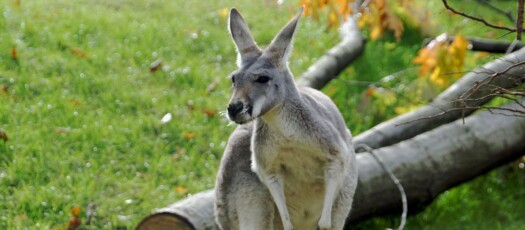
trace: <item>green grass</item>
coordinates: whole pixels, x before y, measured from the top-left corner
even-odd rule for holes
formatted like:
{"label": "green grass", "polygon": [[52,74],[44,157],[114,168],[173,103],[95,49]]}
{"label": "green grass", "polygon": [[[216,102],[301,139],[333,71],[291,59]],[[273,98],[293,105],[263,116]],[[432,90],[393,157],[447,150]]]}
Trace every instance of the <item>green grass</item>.
{"label": "green grass", "polygon": [[[0,5],[0,85],[9,88],[0,92],[0,127],[9,137],[8,142],[0,141],[0,229],[57,229],[65,226],[70,218],[69,210],[76,206],[82,207],[81,217],[85,218],[87,204],[94,202],[98,207],[94,229],[132,228],[154,209],[165,206],[188,195],[213,187],[218,164],[228,136],[233,129],[217,112],[224,110],[230,94],[227,75],[235,69],[235,50],[227,32],[224,11],[234,6],[242,12],[259,44],[268,44],[278,30],[296,11],[295,1],[288,1],[282,6],[262,1],[239,3],[232,1],[170,1],[166,0],[120,1],[53,0],[49,1],[24,1],[18,6],[12,0]],[[506,229],[510,226],[525,226],[519,214],[524,208],[511,201],[520,198],[524,188],[510,185],[523,183],[522,176],[507,177],[495,173],[442,195],[428,210],[409,219],[410,229],[444,229],[431,227],[458,223],[468,229]],[[422,39],[417,30],[408,28],[400,45],[390,37],[374,42],[368,42],[364,55],[337,80],[330,83],[325,90],[340,107],[349,127],[356,134],[395,114],[391,109],[365,113],[357,109],[363,88],[346,83],[351,80],[376,81],[389,74],[409,68]],[[298,32],[290,65],[293,72],[298,75],[339,40],[336,32],[326,32],[324,23],[303,19]],[[393,217],[372,220],[361,225],[378,229],[397,220]],[[158,72],[149,72],[150,63],[162,59],[163,66]],[[414,71],[408,71],[408,77],[401,74],[394,84],[415,78]],[[486,183],[492,190],[481,197],[475,195]],[[170,122],[162,125],[160,121],[167,112],[174,116]],[[219,84],[209,93],[206,88],[216,80]],[[15,46],[18,58],[13,59],[11,51]],[[481,208],[498,205],[487,213]],[[503,223],[496,222],[500,216],[507,217]]]}

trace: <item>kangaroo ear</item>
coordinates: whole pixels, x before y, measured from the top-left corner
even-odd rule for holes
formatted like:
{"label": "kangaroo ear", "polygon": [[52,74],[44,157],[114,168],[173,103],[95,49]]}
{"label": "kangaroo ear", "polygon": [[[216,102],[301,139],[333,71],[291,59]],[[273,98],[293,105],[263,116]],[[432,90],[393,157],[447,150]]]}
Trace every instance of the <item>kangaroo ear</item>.
{"label": "kangaroo ear", "polygon": [[297,25],[298,21],[303,13],[304,7],[301,7],[300,12],[284,26],[281,30],[272,41],[268,48],[267,47],[267,52],[269,52],[270,57],[276,61],[282,64],[287,62],[292,50],[293,44],[293,38]]}
{"label": "kangaroo ear", "polygon": [[229,23],[229,30],[233,40],[236,46],[238,55],[237,64],[240,67],[250,62],[255,58],[260,56],[261,52],[254,40],[245,21],[239,12],[233,7],[230,12]]}

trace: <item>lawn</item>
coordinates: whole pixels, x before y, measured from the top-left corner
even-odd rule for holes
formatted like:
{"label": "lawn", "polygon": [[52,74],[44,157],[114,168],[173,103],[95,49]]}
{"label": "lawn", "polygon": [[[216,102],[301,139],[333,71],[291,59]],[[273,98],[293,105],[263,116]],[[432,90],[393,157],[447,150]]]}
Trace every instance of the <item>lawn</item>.
{"label": "lawn", "polygon": [[[230,83],[225,77],[236,68],[235,49],[226,29],[228,9],[235,6],[243,13],[258,43],[267,45],[278,30],[298,9],[295,1],[285,1],[284,6],[267,1],[253,1],[242,3],[231,1],[170,1],[166,0],[104,1],[71,0],[25,1],[10,0],[0,6],[0,132],[7,134],[8,141],[0,139],[0,229],[58,229],[66,227],[73,207],[81,207],[80,217],[85,222],[88,204],[96,203],[96,214],[91,225],[81,225],[86,229],[133,229],[136,224],[153,210],[200,191],[213,188],[218,164],[228,136],[234,128],[220,113],[225,110],[230,93]],[[519,229],[525,225],[524,189],[524,171],[513,164],[444,194],[425,211],[408,219],[409,229]],[[392,73],[403,71],[392,84],[414,79],[416,71],[411,61],[416,56],[423,37],[416,28],[408,28],[399,44],[390,36],[374,42],[367,42],[366,51],[358,61],[324,89],[340,108],[350,128],[357,134],[383,120],[396,115],[393,109],[359,110],[361,94],[366,88],[350,83],[354,81],[376,81]],[[304,18],[301,23],[290,64],[293,74],[298,75],[339,40],[337,32],[327,30],[324,22]],[[379,229],[397,224],[397,216],[369,220],[356,228]],[[466,35],[489,33],[467,25],[463,25]],[[444,19],[438,2],[428,4]],[[455,22],[449,22],[436,30],[445,31]]]}

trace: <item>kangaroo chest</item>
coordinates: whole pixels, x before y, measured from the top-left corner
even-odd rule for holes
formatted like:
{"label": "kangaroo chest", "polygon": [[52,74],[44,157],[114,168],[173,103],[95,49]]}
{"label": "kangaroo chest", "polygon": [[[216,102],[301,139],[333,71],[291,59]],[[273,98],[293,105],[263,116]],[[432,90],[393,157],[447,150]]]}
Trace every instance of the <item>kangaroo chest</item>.
{"label": "kangaroo chest", "polygon": [[294,181],[305,183],[314,183],[324,180],[324,173],[327,161],[328,160],[321,146],[314,140],[287,137],[279,135],[275,135],[264,139],[269,140],[259,144],[256,139],[253,144],[254,146],[254,163],[256,167],[268,174],[277,174]]}
{"label": "kangaroo chest", "polygon": [[[268,175],[278,175],[283,179],[286,202],[294,226],[306,226],[298,229],[310,229],[315,228],[322,209],[325,187],[325,171],[328,160],[324,151],[317,141],[304,136],[294,136],[272,135],[270,136],[254,136],[252,158],[254,171],[261,176],[261,174]],[[258,141],[257,138],[262,138],[267,141]]]}

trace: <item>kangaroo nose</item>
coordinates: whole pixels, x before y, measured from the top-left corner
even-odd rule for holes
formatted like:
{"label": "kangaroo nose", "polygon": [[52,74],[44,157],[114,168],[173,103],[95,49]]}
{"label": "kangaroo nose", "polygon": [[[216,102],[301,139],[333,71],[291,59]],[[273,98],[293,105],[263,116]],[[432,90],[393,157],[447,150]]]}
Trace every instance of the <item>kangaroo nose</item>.
{"label": "kangaroo nose", "polygon": [[229,105],[227,111],[228,109],[228,115],[232,118],[233,118],[243,109],[243,105],[242,102],[237,102]]}

